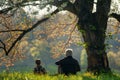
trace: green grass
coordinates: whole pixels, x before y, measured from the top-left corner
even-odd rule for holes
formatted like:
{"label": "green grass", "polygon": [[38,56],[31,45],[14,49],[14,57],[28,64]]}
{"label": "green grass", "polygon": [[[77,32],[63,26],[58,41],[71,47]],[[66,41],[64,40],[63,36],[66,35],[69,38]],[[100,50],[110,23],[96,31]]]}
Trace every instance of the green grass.
{"label": "green grass", "polygon": [[9,73],[4,72],[0,73],[0,80],[120,80],[120,74],[115,73],[111,75],[106,74],[102,74],[98,76],[94,76],[93,74],[89,73],[79,73],[76,75],[65,76],[63,75],[35,75],[32,73],[25,73],[15,72],[11,73],[13,72]]}

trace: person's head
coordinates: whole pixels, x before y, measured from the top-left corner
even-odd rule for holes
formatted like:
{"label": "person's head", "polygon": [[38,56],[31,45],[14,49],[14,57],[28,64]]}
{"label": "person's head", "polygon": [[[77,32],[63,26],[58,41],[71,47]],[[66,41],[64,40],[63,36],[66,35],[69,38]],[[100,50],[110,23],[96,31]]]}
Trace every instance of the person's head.
{"label": "person's head", "polygon": [[66,49],[65,53],[66,55],[66,57],[71,56],[72,56],[73,52],[73,50],[71,49]]}
{"label": "person's head", "polygon": [[41,60],[38,59],[34,62],[38,65],[42,64],[41,63]]}

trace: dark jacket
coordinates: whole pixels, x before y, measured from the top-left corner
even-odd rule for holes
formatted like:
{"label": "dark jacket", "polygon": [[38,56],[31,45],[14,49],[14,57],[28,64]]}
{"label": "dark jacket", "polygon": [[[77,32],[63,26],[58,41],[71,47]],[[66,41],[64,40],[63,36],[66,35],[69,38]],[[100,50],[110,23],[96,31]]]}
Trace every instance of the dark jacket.
{"label": "dark jacket", "polygon": [[55,64],[59,66],[59,68],[60,66],[62,71],[61,72],[66,75],[71,74],[76,74],[79,70],[80,72],[80,67],[78,61],[71,56],[67,56],[69,57],[65,57],[65,58],[61,60],[56,62]]}
{"label": "dark jacket", "polygon": [[34,68],[34,73],[37,74],[45,74],[46,72],[45,68],[42,67],[42,66],[38,66]]}

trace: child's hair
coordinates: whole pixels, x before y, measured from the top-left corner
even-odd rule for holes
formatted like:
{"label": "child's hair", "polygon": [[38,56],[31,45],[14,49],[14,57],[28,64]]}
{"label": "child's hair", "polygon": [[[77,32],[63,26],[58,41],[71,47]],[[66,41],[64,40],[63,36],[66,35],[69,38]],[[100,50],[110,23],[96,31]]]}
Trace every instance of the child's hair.
{"label": "child's hair", "polygon": [[41,60],[38,59],[34,62],[38,65],[42,64],[41,63]]}

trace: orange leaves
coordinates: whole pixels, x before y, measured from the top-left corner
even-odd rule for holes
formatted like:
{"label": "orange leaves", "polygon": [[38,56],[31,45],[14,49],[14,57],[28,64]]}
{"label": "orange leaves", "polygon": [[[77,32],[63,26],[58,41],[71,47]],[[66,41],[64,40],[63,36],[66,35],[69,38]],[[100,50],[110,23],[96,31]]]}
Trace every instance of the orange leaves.
{"label": "orange leaves", "polygon": [[2,57],[0,58],[1,60],[0,64],[3,65],[5,65],[7,68],[11,66],[14,66],[13,61],[15,60],[8,57]]}
{"label": "orange leaves", "polygon": [[108,58],[111,65],[111,66],[115,66],[113,67],[118,66],[120,67],[120,51],[116,53],[115,53],[111,51],[111,52],[108,53]]}
{"label": "orange leaves", "polygon": [[80,34],[78,30],[77,29],[76,25],[77,21],[78,21],[76,16],[68,12],[66,12],[63,14],[61,13],[63,12],[59,13],[55,16],[53,16],[51,20],[50,18],[47,22],[43,23],[41,27],[42,29],[44,29],[39,32],[40,34],[38,35],[40,35],[42,31],[46,36],[45,36],[46,38],[44,39],[49,40],[49,43],[52,49],[51,50],[52,54],[53,52],[53,57],[56,58],[63,53],[64,53],[64,51],[68,46],[69,48],[71,44],[77,44],[78,41],[82,41],[80,39],[79,33]]}
{"label": "orange leaves", "polygon": [[[12,66],[14,65],[13,62],[17,61],[17,60],[25,58],[24,53],[26,52],[25,48],[26,50],[25,45],[26,47],[28,43],[23,41],[23,43],[18,41],[19,42],[15,45],[14,49],[12,49],[10,53],[7,57],[6,59],[5,53],[4,49],[5,48],[7,52],[9,48],[10,50],[11,45],[13,45],[13,43],[19,36],[22,32],[22,30],[24,30],[30,27],[32,25],[30,24],[25,24],[27,23],[20,20],[21,22],[18,23],[20,24],[16,24],[16,21],[22,16],[18,15],[16,16],[12,16],[5,14],[7,15],[0,14],[0,39],[5,45],[3,50],[1,50],[0,58],[1,60],[0,64],[5,65],[6,65],[6,67]],[[19,18],[16,17],[19,16]],[[24,37],[23,39],[25,39]],[[1,44],[0,46],[2,46]]]}
{"label": "orange leaves", "polygon": [[110,18],[108,21],[108,25],[107,29],[108,27],[107,32],[111,32],[113,34],[119,34],[120,32],[120,28],[119,30],[120,26],[119,28],[120,24],[120,22],[118,22],[115,18]]}
{"label": "orange leaves", "polygon": [[[56,57],[62,54],[67,47],[71,47],[69,46],[74,43],[74,44],[78,42],[76,41],[80,41],[79,32],[77,30],[76,24],[78,20],[77,20],[76,16],[68,12],[67,11],[65,15],[60,14],[60,13],[53,17],[47,21],[41,24],[32,31],[22,38],[22,40],[18,40],[18,42],[17,42],[12,50],[12,52],[11,50],[9,56],[11,59],[13,58],[15,62],[18,59],[23,59],[26,52],[27,53],[31,53],[32,56],[36,56],[36,55],[40,54],[40,51],[45,51],[47,50],[43,48],[49,46],[51,51],[50,53],[53,53],[53,56],[57,55]],[[6,26],[4,30],[6,30],[8,31],[4,32],[1,32],[1,35],[6,35],[5,37],[1,37],[3,41],[6,45],[6,49],[8,50],[13,43],[20,35],[23,31],[21,30],[25,30],[32,27],[30,26],[33,25],[30,21],[23,18],[23,22],[22,20],[22,16],[21,16],[17,14],[16,17],[10,18],[11,20],[11,24],[14,26],[8,26],[10,27],[6,29]],[[17,23],[15,22],[20,21]],[[4,29],[0,29],[1,30],[3,30]],[[30,42],[32,43],[29,43]]]}
{"label": "orange leaves", "polygon": [[[1,25],[0,30],[3,29],[1,30],[7,29],[11,29],[9,28],[13,27],[12,21],[10,15],[6,15],[0,14],[0,23]],[[1,29],[1,27],[2,27],[2,28]]]}

